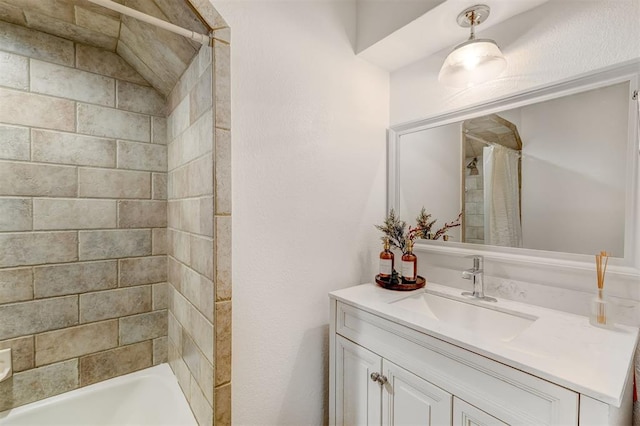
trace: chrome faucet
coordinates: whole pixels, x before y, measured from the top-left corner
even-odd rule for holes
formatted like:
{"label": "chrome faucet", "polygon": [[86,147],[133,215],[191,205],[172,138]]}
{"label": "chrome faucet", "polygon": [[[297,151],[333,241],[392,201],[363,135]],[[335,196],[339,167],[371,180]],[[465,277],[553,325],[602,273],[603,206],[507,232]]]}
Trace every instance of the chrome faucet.
{"label": "chrome faucet", "polygon": [[489,302],[497,302],[497,299],[484,295],[483,272],[483,256],[473,256],[473,268],[462,271],[462,278],[472,280],[473,286],[473,292],[463,292],[462,295],[478,300],[481,300]]}

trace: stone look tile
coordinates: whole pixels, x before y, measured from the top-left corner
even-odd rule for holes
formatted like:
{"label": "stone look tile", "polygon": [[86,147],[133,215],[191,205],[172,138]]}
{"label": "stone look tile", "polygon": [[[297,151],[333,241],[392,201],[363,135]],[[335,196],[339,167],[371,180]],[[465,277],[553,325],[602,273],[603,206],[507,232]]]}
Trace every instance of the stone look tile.
{"label": "stone look tile", "polygon": [[26,265],[33,265],[49,263],[58,263],[75,261],[78,259],[77,246],[77,237],[75,232],[48,232],[44,233],[16,233],[0,234],[0,267],[10,267]]}
{"label": "stone look tile", "polygon": [[191,262],[191,267],[199,273],[205,276],[211,280],[214,278],[213,263],[213,239],[199,237],[192,235],[190,244],[191,252],[190,256]]}
{"label": "stone look tile", "polygon": [[31,199],[25,198],[0,198],[0,232],[15,231],[27,231],[32,229],[32,204]]}
{"label": "stone look tile", "polygon": [[190,123],[190,100],[188,97],[183,99],[167,118],[167,139],[169,143],[172,141],[189,127]]}
{"label": "stone look tile", "polygon": [[163,337],[157,338],[153,340],[153,365],[157,365],[162,363],[166,363],[168,361],[167,340],[167,336]]}
{"label": "stone look tile", "polygon": [[166,145],[167,143],[167,122],[166,118],[162,117],[152,117],[152,142],[157,144]]}
{"label": "stone look tile", "polygon": [[0,73],[0,86],[8,87],[23,90],[28,90],[29,86],[29,63],[28,58],[5,52],[0,52],[0,69],[2,69],[2,73]]}
{"label": "stone look tile", "polygon": [[64,133],[34,129],[32,131],[33,161],[79,165],[102,167],[116,167],[116,141],[112,139],[106,139],[80,135],[68,133]]}
{"label": "stone look tile", "polygon": [[4,2],[0,2],[0,18],[4,21],[22,26],[26,26],[26,21],[22,12],[22,9],[8,4]]}
{"label": "stone look tile", "polygon": [[213,425],[213,408],[209,403],[195,380],[192,380],[190,384],[190,397],[189,402],[193,413],[199,425]]}
{"label": "stone look tile", "polygon": [[33,299],[33,278],[31,268],[18,268],[14,269],[6,269],[0,270],[0,304],[24,301]]}
{"label": "stone look tile", "polygon": [[168,294],[168,283],[160,283],[152,285],[152,308],[154,311],[157,310],[167,309],[168,307],[167,292]]}
{"label": "stone look tile", "polygon": [[[143,115],[94,105],[84,104],[78,104],[78,132],[89,135],[121,139],[126,139],[146,142],[150,142],[150,117]],[[0,119],[2,116],[0,109]]]}
{"label": "stone look tile", "polygon": [[151,254],[151,230],[109,230],[105,231],[79,231],[79,254],[80,260],[91,260],[115,258],[143,256],[147,256]]}
{"label": "stone look tile", "polygon": [[113,348],[118,346],[118,320],[111,320],[68,328],[40,334],[35,336],[35,355],[36,365],[39,366],[77,357]]}
{"label": "stone look tile", "polygon": [[175,346],[169,342],[168,347],[168,356],[170,365],[174,373],[183,392],[188,399],[190,396],[191,376],[188,368],[179,354]]}
{"label": "stone look tile", "polygon": [[0,104],[0,122],[7,124],[13,124],[37,127],[67,131],[74,131],[75,127],[75,102],[68,100],[8,89],[0,88],[0,98],[2,101]]}
{"label": "stone look tile", "polygon": [[96,74],[84,71],[36,60],[31,60],[30,67],[30,83],[32,92],[44,94],[102,105],[107,106],[115,106],[115,83],[113,79]]}
{"label": "stone look tile", "polygon": [[231,382],[230,384],[215,388],[214,395],[215,393],[215,404],[214,408],[215,418],[215,426],[231,426],[232,423],[231,418]]}
{"label": "stone look tile", "polygon": [[213,365],[209,363],[190,337],[185,334],[183,341],[182,356],[189,369],[194,380],[197,384],[210,405],[213,405],[213,393],[214,389],[213,376]]}
{"label": "stone look tile", "polygon": [[189,96],[190,98],[190,122],[193,123],[204,113],[211,110],[213,101],[212,82],[212,67],[211,64],[202,75],[197,83],[191,91]]}
{"label": "stone look tile", "polygon": [[74,62],[74,43],[70,41],[38,31],[0,21],[0,44],[3,50],[29,57],[48,61],[69,66],[73,66]]}
{"label": "stone look tile", "polygon": [[0,125],[0,159],[17,160],[30,160],[30,137],[28,128]]}
{"label": "stone look tile", "polygon": [[215,168],[215,184],[214,188],[215,200],[215,211],[216,215],[230,215],[231,213],[231,157],[231,134],[228,130],[215,129],[215,158],[214,162]]}
{"label": "stone look tile", "polygon": [[161,145],[141,143],[122,141],[118,141],[118,168],[122,169],[145,170],[150,171],[163,172],[167,170],[167,150],[166,146]]}
{"label": "stone look tile", "polygon": [[34,360],[34,340],[33,336],[26,336],[0,342],[0,349],[12,348],[12,365],[14,373],[34,368],[35,363]]}
{"label": "stone look tile", "polygon": [[80,323],[84,323],[97,321],[114,318],[151,311],[151,286],[139,286],[128,288],[102,291],[84,294],[80,294]]}
{"label": "stone look tile", "polygon": [[213,203],[214,205],[213,197],[205,197],[200,199],[200,227],[199,227],[201,235],[212,237],[214,236],[214,216],[213,212],[214,208]]}
{"label": "stone look tile", "polygon": [[123,81],[118,81],[117,86],[118,102],[117,107],[120,109],[145,114],[160,116],[164,116],[165,100],[154,88],[139,85]]}
{"label": "stone look tile", "polygon": [[147,341],[114,349],[80,358],[80,385],[84,386],[146,368],[152,366],[152,356],[153,350],[151,341]]}
{"label": "stone look tile", "polygon": [[118,201],[118,224],[119,228],[162,228],[167,226],[167,205],[166,201]]}
{"label": "stone look tile", "polygon": [[80,6],[75,6],[75,20],[77,25],[92,30],[97,31],[111,37],[117,38],[119,34],[120,21],[116,18],[100,13],[96,13]]}
{"label": "stone look tile", "polygon": [[159,200],[167,200],[167,173],[152,173],[152,198]]}
{"label": "stone look tile", "polygon": [[93,229],[116,228],[116,200],[106,200],[60,199],[55,199],[35,198],[33,208],[33,224],[34,230],[50,230]]}
{"label": "stone look tile", "polygon": [[231,299],[231,244],[231,217],[225,216],[216,216],[215,221],[215,272],[216,294],[216,301],[227,300]]}
{"label": "stone look tile", "polygon": [[178,349],[177,349],[181,356],[182,340],[182,327],[170,310],[168,313],[168,337]]}
{"label": "stone look tile", "polygon": [[230,45],[216,41],[214,41],[215,87],[215,127],[226,129],[231,129],[231,111],[230,56]]}
{"label": "stone look tile", "polygon": [[223,42],[230,43],[231,41],[231,32],[230,28],[226,28],[216,29],[213,35],[215,39]]}
{"label": "stone look tile", "polygon": [[169,283],[178,291],[180,291],[182,287],[182,268],[186,267],[172,257],[168,256],[167,278]]}
{"label": "stone look tile", "polygon": [[185,323],[182,323],[188,333],[210,363],[214,364],[214,329],[213,324],[194,307],[194,306],[187,302],[187,319]]}
{"label": "stone look tile", "polygon": [[201,312],[206,317],[208,321],[213,322],[214,306],[214,287],[213,282],[202,276],[189,267],[183,266],[181,269],[181,291],[191,304]]}
{"label": "stone look tile", "polygon": [[76,325],[78,322],[78,299],[75,295],[66,297],[54,298],[3,305],[0,311],[0,340],[23,336]]}
{"label": "stone look tile", "polygon": [[109,36],[99,32],[76,25],[72,22],[59,20],[47,14],[38,12],[31,8],[23,10],[29,27],[35,29],[48,32],[67,39],[73,39],[80,43],[98,46],[110,50],[115,50],[117,43],[117,38]]}
{"label": "stone look tile", "polygon": [[167,232],[166,228],[161,228],[157,229],[152,229],[152,254],[154,255],[167,254],[166,245]]}
{"label": "stone look tile", "polygon": [[148,84],[124,59],[115,53],[99,48],[81,44],[76,44],[76,62],[77,68],[103,75],[144,85]]}
{"label": "stone look tile", "polygon": [[232,315],[231,308],[231,301],[216,303],[215,320],[216,327],[215,330],[216,335],[215,344],[215,349],[216,355],[215,359],[216,371],[216,386],[218,386],[231,381],[231,349],[232,345],[231,322]]}
{"label": "stone look tile", "polygon": [[7,196],[13,195],[24,196],[70,196],[72,197],[77,195],[77,172],[75,167],[22,163],[4,162],[0,162],[0,194]]}
{"label": "stone look tile", "polygon": [[115,170],[84,168],[79,168],[79,186],[78,191],[80,197],[111,198],[144,198],[149,199],[151,196],[151,178],[149,173],[120,170]]}
{"label": "stone look tile", "polygon": [[165,282],[167,279],[167,261],[166,256],[155,256],[153,257],[147,257],[128,259],[123,259],[119,260],[119,283],[120,287],[124,287],[145,284]]}
{"label": "stone look tile", "polygon": [[[213,118],[211,114],[202,114],[198,120],[186,128],[183,133],[172,139],[168,147],[168,170],[171,171],[213,151]],[[214,156],[210,155],[211,159]]]}
{"label": "stone look tile", "polygon": [[71,360],[43,367],[27,370],[16,374],[10,379],[4,382],[0,383],[0,412],[15,407],[73,390],[78,387],[78,359]]}
{"label": "stone look tile", "polygon": [[117,260],[111,260],[109,261],[86,262],[58,265],[34,267],[34,290],[35,298],[41,298],[64,295],[82,293],[93,291],[112,289],[117,287]]}
{"label": "stone look tile", "polygon": [[[161,78],[140,58],[132,50],[127,44],[127,41],[120,37],[116,51],[122,58],[135,67],[145,80],[149,82],[165,96],[170,92],[172,83],[166,82]],[[122,29],[127,30],[123,25]],[[131,34],[130,30],[128,34]]]}
{"label": "stone look tile", "polygon": [[120,345],[124,345],[162,337],[167,335],[167,310],[162,310],[142,314],[124,317],[119,319],[120,339]]}
{"label": "stone look tile", "polygon": [[186,264],[190,264],[190,238],[189,234],[172,230],[168,230],[168,242],[167,240],[169,254],[172,255],[181,262]]}

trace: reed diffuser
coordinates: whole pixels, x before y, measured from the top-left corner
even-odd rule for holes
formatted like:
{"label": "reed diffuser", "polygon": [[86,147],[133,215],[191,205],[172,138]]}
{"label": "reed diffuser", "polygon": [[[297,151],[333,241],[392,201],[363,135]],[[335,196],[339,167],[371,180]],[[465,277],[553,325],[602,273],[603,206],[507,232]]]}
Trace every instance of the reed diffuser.
{"label": "reed diffuser", "polygon": [[597,297],[594,299],[591,320],[591,324],[599,326],[607,326],[607,303],[604,296],[604,289],[605,277],[609,256],[605,251],[601,251],[600,254],[595,255],[596,265],[597,282],[598,290]]}

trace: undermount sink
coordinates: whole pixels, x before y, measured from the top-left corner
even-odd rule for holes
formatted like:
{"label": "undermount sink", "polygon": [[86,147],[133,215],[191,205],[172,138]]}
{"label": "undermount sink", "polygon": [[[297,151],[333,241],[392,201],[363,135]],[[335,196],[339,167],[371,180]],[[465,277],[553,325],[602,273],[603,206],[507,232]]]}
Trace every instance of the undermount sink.
{"label": "undermount sink", "polygon": [[427,317],[458,328],[462,328],[478,336],[505,341],[510,341],[531,325],[538,318],[514,312],[508,312],[474,304],[462,298],[456,300],[450,296],[439,295],[428,292],[424,292],[391,303],[395,306],[425,315]]}

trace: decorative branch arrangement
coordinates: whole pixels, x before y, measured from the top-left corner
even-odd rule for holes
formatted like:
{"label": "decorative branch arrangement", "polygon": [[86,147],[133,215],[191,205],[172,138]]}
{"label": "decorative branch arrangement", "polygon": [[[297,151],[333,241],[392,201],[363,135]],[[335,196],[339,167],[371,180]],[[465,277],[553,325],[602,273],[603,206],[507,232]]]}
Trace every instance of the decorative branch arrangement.
{"label": "decorative branch arrangement", "polygon": [[396,216],[394,209],[391,209],[383,224],[374,226],[385,235],[381,239],[388,238],[391,246],[399,249],[402,253],[406,252],[407,241],[413,241],[416,239],[422,239],[437,240],[441,238],[447,239],[447,232],[451,229],[461,225],[462,211],[454,221],[447,223],[433,234],[431,230],[437,219],[430,220],[432,215],[427,213],[424,206],[416,219],[416,227],[407,229],[407,223]]}

